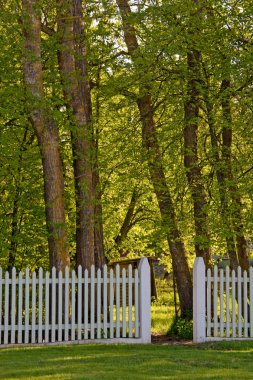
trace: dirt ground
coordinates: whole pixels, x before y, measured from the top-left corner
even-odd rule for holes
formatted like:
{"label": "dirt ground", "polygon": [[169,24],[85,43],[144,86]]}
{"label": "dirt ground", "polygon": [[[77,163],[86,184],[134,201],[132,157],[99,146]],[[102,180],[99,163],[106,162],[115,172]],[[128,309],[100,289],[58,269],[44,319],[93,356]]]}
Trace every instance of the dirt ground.
{"label": "dirt ground", "polygon": [[152,344],[163,345],[188,345],[192,344],[192,342],[191,340],[179,339],[165,335],[152,335],[151,340]]}

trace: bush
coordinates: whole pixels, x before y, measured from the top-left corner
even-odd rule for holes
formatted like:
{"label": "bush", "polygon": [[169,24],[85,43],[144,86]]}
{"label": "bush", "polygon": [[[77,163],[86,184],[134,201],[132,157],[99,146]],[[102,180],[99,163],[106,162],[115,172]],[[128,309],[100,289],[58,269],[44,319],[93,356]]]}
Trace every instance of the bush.
{"label": "bush", "polygon": [[179,317],[175,317],[169,330],[168,331],[167,335],[173,337],[185,339],[192,339],[193,337],[193,320],[188,318]]}

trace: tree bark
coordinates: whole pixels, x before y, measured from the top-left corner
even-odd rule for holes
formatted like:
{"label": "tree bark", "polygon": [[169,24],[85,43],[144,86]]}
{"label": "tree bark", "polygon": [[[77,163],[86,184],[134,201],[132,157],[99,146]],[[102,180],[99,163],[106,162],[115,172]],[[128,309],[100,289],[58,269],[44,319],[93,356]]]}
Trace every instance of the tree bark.
{"label": "tree bark", "polygon": [[241,266],[243,270],[248,270],[249,266],[248,256],[246,246],[247,248],[246,238],[245,240],[241,211],[242,206],[241,199],[238,193],[238,189],[233,176],[232,167],[231,157],[232,145],[232,115],[230,101],[230,93],[231,85],[230,80],[224,79],[221,84],[221,103],[223,115],[222,140],[222,159],[224,163],[224,169],[225,175],[227,182],[227,187],[231,198],[232,204],[232,211],[233,215],[231,215],[233,227],[235,235],[237,252],[239,261],[239,265]]}
{"label": "tree bark", "polygon": [[211,140],[212,150],[212,157],[214,164],[214,168],[216,175],[218,185],[220,201],[220,211],[222,223],[226,230],[225,235],[227,250],[230,261],[230,265],[231,269],[236,269],[239,264],[236,251],[236,248],[233,235],[233,227],[232,229],[228,200],[228,196],[226,191],[225,174],[223,170],[223,166],[221,158],[219,152],[219,147],[217,137],[215,131],[215,123],[213,115],[213,106],[209,99],[209,90],[207,86],[204,93],[204,98],[206,106],[207,116]]}
{"label": "tree bark", "polygon": [[[174,271],[178,289],[181,311],[182,315],[186,315],[188,310],[192,310],[192,282],[186,256],[184,245],[179,231],[177,227],[176,218],[172,200],[166,181],[162,160],[156,133],[152,100],[149,90],[148,85],[144,85],[140,79],[138,84],[139,88],[139,97],[137,103],[141,118],[142,128],[142,143],[147,155],[150,176],[154,188],[160,211],[163,224],[166,229],[167,238],[172,258],[173,271]],[[139,77],[141,77],[140,66],[136,62],[139,47],[134,27],[129,23],[129,17],[131,14],[131,9],[127,0],[117,0],[117,2],[121,15],[125,41],[128,51]]]}
{"label": "tree bark", "polygon": [[208,266],[210,262],[210,242],[208,230],[208,208],[205,190],[198,157],[198,129],[199,119],[200,97],[200,82],[201,78],[200,67],[201,54],[196,49],[187,53],[188,76],[187,83],[187,93],[184,108],[184,119],[185,123],[184,130],[184,163],[186,170],[187,179],[193,201],[194,211],[195,239],[195,248],[196,256],[204,257],[205,265]]}
{"label": "tree bark", "polygon": [[42,73],[41,52],[41,23],[40,16],[38,12],[38,5],[36,0],[22,0],[23,12],[23,30],[25,42],[23,64],[25,87],[26,85],[28,103],[32,125],[37,137],[40,149],[42,160],[44,180],[44,190],[46,213],[46,217],[48,232],[48,241],[50,261],[50,267],[55,266],[57,270],[62,270],[69,265],[69,257],[67,245],[67,236],[65,220],[64,201],[64,191],[63,170],[60,156],[59,139],[58,131],[47,107],[44,92]]}
{"label": "tree bark", "polygon": [[60,3],[58,18],[58,30],[61,46],[58,53],[59,66],[63,84],[65,101],[68,108],[73,116],[73,123],[71,131],[75,183],[76,199],[76,266],[80,265],[84,268],[89,268],[95,263],[94,250],[94,195],[92,161],[92,151],[91,114],[91,105],[90,94],[87,77],[87,69],[84,65],[85,60],[76,62],[75,54],[86,54],[81,49],[79,42],[81,35],[81,31],[82,13],[80,8],[81,4],[79,1],[64,1]]}

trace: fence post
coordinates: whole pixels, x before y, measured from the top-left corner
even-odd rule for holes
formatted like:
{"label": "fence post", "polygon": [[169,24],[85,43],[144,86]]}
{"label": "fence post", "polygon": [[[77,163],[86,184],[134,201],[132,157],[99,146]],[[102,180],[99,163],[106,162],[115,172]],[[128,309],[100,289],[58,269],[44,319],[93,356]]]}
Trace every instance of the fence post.
{"label": "fence post", "polygon": [[140,298],[139,296],[140,308],[139,314],[140,322],[140,336],[143,343],[151,343],[151,310],[150,306],[151,300],[150,267],[147,258],[142,258],[138,267],[140,283]]}
{"label": "fence post", "polygon": [[202,257],[197,257],[194,262],[193,275],[193,342],[198,343],[205,342],[206,335],[205,308],[205,294],[206,290],[205,281],[205,266],[204,261]]}

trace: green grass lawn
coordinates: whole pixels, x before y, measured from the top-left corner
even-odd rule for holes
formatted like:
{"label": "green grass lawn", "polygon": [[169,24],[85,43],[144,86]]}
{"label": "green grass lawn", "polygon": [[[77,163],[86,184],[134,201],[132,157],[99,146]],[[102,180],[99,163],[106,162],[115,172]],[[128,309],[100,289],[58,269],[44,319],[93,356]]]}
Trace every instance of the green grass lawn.
{"label": "green grass lawn", "polygon": [[134,379],[175,379],[179,380],[188,379],[217,379],[222,380],[239,379],[253,379],[253,342],[223,342],[195,346],[191,345],[184,346],[132,345],[82,345],[45,347],[14,349],[0,349],[0,379],[67,379]]}

